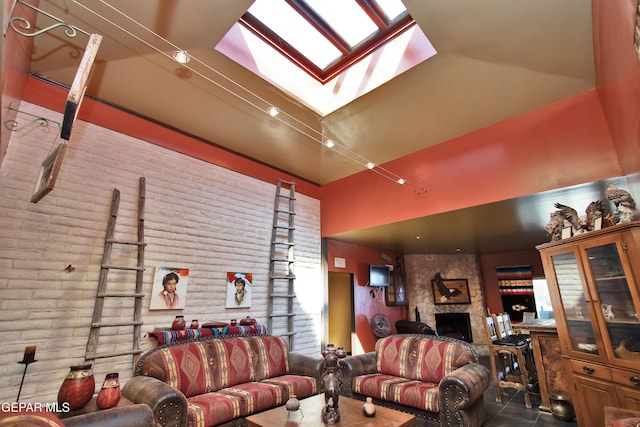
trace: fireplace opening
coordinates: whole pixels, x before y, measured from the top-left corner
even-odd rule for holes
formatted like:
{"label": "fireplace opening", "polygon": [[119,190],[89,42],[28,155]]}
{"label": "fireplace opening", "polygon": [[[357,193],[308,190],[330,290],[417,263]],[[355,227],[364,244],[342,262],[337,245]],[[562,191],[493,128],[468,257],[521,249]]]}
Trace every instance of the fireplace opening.
{"label": "fireplace opening", "polygon": [[470,319],[470,315],[467,313],[435,313],[436,329],[439,335],[451,337],[463,340],[469,343],[473,342],[472,332]]}

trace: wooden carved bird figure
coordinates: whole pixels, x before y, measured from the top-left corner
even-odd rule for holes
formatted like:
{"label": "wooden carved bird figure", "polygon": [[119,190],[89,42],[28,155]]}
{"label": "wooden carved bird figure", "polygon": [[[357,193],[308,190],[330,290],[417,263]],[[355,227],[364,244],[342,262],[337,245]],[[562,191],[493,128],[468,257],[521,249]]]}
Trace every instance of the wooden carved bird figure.
{"label": "wooden carved bird figure", "polygon": [[435,276],[434,279],[436,282],[439,291],[442,296],[441,301],[443,302],[462,293],[459,289],[450,289],[446,287],[439,271]]}
{"label": "wooden carved bird figure", "polygon": [[617,210],[621,206],[626,207],[632,210],[636,208],[635,202],[630,193],[625,190],[620,189],[613,184],[607,182],[605,190],[605,195],[607,199],[611,201],[615,205]]}
{"label": "wooden carved bird figure", "polygon": [[616,223],[624,223],[632,221],[636,205],[634,200],[629,193],[625,190],[617,188],[614,184],[608,183],[605,190],[605,196],[614,204],[616,208],[613,214]]}
{"label": "wooden carved bird figure", "polygon": [[550,219],[546,226],[546,231],[551,238],[551,241],[556,241],[561,240],[562,236],[562,230],[564,226],[564,216],[559,212],[552,212],[550,215]]}
{"label": "wooden carved bird figure", "polygon": [[598,201],[594,201],[589,204],[585,211],[586,215],[582,217],[579,217],[577,211],[571,207],[558,203],[554,205],[560,211],[556,211],[564,217],[566,221],[570,223],[574,230],[574,234],[587,231],[592,231],[594,228],[595,219],[602,217],[604,214],[604,208],[602,203],[599,199]]}

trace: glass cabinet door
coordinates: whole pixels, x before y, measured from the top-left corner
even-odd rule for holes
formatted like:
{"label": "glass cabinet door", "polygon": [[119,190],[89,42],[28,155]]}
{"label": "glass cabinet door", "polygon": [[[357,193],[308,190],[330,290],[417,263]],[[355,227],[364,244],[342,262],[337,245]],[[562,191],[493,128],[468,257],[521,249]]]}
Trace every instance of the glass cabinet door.
{"label": "glass cabinet door", "polygon": [[564,309],[566,324],[571,341],[573,351],[595,355],[603,355],[596,340],[597,335],[593,328],[592,317],[585,288],[580,274],[579,265],[574,252],[569,252],[552,256],[558,288]]}
{"label": "glass cabinet door", "polygon": [[631,360],[635,362],[640,361],[640,324],[637,311],[625,272],[618,251],[618,247],[615,242],[585,249],[597,292],[600,305],[597,309],[601,309],[606,326],[607,334],[603,336],[603,340],[612,346],[614,357],[621,360]]}

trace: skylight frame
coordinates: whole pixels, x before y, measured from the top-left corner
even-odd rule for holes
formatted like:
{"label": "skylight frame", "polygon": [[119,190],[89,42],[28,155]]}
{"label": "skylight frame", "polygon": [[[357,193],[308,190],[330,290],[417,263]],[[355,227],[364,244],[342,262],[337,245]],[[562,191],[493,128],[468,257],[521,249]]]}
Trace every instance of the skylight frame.
{"label": "skylight frame", "polygon": [[352,48],[342,37],[309,6],[302,0],[283,0],[304,18],[332,44],[342,53],[341,57],[323,69],[319,67],[308,58],[284,40],[270,28],[249,12],[247,12],[240,18],[239,23],[319,82],[323,84],[335,77],[348,67],[362,59],[378,47],[415,25],[414,21],[407,11],[390,21],[375,0],[354,0],[378,27],[378,31],[374,33]]}

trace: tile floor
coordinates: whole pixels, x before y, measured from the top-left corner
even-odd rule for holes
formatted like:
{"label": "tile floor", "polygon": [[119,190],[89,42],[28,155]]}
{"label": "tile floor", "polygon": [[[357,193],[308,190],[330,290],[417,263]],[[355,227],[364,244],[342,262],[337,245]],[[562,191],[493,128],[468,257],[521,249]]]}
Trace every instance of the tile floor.
{"label": "tile floor", "polygon": [[[532,395],[532,409],[527,409],[524,403],[524,397],[522,393],[514,390],[508,390],[503,398],[503,403],[496,402],[494,385],[492,383],[485,393],[484,397],[486,416],[486,427],[577,427],[577,422],[574,420],[569,422],[556,419],[550,413],[539,411],[538,407],[540,403],[539,396]],[[481,362],[490,369],[488,357],[481,357]]]}

